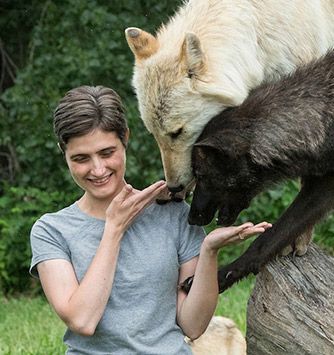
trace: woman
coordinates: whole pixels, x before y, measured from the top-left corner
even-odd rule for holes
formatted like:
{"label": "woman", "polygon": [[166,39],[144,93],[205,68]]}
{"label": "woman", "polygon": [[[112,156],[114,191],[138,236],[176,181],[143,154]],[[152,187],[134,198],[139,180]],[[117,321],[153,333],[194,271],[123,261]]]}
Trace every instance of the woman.
{"label": "woman", "polygon": [[[110,88],[82,86],[69,91],[59,103],[54,116],[54,129],[72,177],[84,192],[81,198],[70,206],[55,213],[45,214],[34,225],[31,232],[31,242],[33,253],[31,273],[40,278],[42,286],[48,300],[68,328],[63,340],[68,346],[67,354],[191,354],[190,348],[184,341],[184,334],[193,339],[199,337],[205,330],[215,310],[218,295],[217,274],[217,252],[220,247],[251,235],[262,232],[271,225],[264,222],[256,226],[246,223],[238,227],[220,228],[206,236],[201,228],[187,225],[188,205],[172,202],[162,206],[153,202],[166,187],[165,181],[158,181],[140,192],[124,181],[127,145],[129,134],[120,97]],[[191,275],[195,275],[192,287],[188,295],[176,286]]]}

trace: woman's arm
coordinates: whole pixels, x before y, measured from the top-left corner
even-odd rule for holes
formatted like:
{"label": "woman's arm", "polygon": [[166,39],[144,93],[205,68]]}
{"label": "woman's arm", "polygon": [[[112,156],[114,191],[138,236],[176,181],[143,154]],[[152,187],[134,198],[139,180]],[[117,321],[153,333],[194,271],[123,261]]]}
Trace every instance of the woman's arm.
{"label": "woman's arm", "polygon": [[179,282],[182,282],[190,276],[194,275],[192,286],[188,295],[180,289],[178,292],[178,300],[177,319],[178,323],[186,335],[191,339],[196,339],[205,331],[214,313],[217,303],[219,291],[217,276],[218,269],[217,260],[218,251],[222,247],[229,244],[234,244],[255,234],[263,233],[268,228],[272,226],[265,222],[254,226],[250,223],[246,223],[240,226],[234,227],[218,228],[207,235],[202,244],[199,257],[194,258],[180,266]]}
{"label": "woman's arm", "polygon": [[65,260],[58,259],[41,262],[37,267],[42,286],[48,300],[59,316],[72,331],[88,336],[94,334],[96,327],[102,316],[112,288],[120,248],[120,244],[125,231],[141,210],[157,196],[164,187],[166,183],[158,182],[141,191],[135,191],[130,185],[126,185],[120,193],[114,199],[106,211],[106,220],[104,232],[98,249],[80,285],[77,280],[71,263]]}
{"label": "woman's arm", "polygon": [[58,259],[45,261],[37,265],[39,275],[43,289],[48,300],[59,316],[71,330],[82,335],[88,336],[94,334],[96,326],[101,318],[111,291],[115,273],[120,244],[123,232],[114,230],[113,227],[106,224],[103,236],[94,258],[90,266],[80,284],[77,280],[72,265],[69,261]]}

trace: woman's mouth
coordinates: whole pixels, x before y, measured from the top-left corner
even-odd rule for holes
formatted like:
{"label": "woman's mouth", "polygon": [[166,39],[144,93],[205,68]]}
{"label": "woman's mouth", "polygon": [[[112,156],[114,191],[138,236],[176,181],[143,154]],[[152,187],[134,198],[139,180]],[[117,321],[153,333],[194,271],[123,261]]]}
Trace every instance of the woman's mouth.
{"label": "woman's mouth", "polygon": [[113,174],[113,173],[110,174],[100,178],[88,178],[88,179],[93,185],[98,186],[104,185],[109,182],[110,179]]}

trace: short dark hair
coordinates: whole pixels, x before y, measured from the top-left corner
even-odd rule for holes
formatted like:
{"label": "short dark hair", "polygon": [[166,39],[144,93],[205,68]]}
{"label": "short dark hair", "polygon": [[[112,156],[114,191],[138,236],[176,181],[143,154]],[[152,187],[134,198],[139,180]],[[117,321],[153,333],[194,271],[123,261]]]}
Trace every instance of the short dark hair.
{"label": "short dark hair", "polygon": [[68,91],[60,101],[54,113],[54,131],[57,137],[61,149],[65,152],[67,143],[71,138],[82,136],[97,128],[107,132],[115,132],[125,148],[127,144],[126,137],[128,129],[127,122],[125,116],[125,111],[120,97],[113,89],[102,86],[81,86]]}

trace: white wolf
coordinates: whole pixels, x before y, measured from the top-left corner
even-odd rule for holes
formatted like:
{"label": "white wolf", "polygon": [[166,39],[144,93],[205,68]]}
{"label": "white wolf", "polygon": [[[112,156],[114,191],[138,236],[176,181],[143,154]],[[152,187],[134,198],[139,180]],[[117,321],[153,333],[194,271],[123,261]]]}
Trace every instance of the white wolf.
{"label": "white wolf", "polygon": [[192,174],[190,160],[192,147],[205,125],[213,116],[229,106],[239,105],[246,97],[250,89],[254,88],[264,80],[276,79],[283,74],[290,72],[298,65],[324,54],[334,43],[334,0],[191,0],[183,4],[168,24],[161,27],[155,36],[137,28],[127,28],[126,33],[127,41],[135,56],[133,83],[138,99],[141,116],[147,128],[155,137],[161,153],[166,179],[170,190],[176,192],[186,187],[192,179]]}

